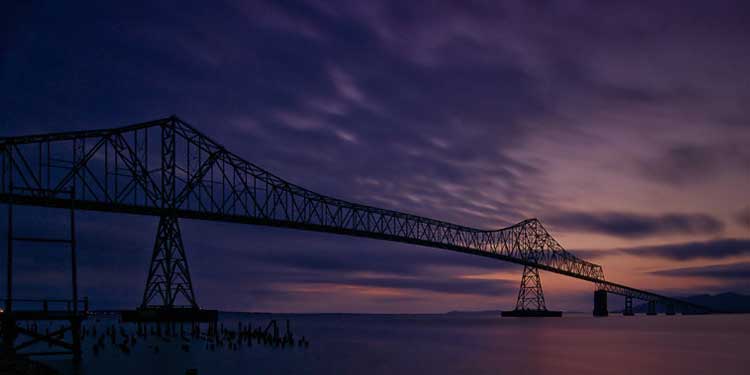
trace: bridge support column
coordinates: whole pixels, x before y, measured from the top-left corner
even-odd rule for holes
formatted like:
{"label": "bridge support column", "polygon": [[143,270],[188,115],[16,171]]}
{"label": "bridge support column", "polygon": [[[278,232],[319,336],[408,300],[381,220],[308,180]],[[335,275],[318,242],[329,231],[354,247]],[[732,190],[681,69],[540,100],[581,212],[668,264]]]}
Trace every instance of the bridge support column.
{"label": "bridge support column", "polygon": [[502,312],[502,316],[523,317],[558,317],[562,316],[562,311],[553,311],[547,310],[544,297],[539,274],[538,269],[528,266],[524,266],[522,278],[515,310]]}
{"label": "bridge support column", "polygon": [[604,290],[596,290],[594,293],[594,306],[593,315],[596,316],[602,316],[600,317],[608,316],[607,297],[607,292]]}
{"label": "bridge support column", "polygon": [[632,316],[634,315],[633,308],[633,304],[632,297],[630,296],[626,296],[625,299],[625,304],[623,312],[624,317],[625,316]]}
{"label": "bridge support column", "polygon": [[674,303],[667,303],[666,308],[666,315],[675,315],[675,307]]}
{"label": "bridge support column", "polygon": [[648,301],[648,309],[646,315],[657,315],[656,308],[656,301]]}
{"label": "bridge support column", "polygon": [[163,216],[160,219],[143,297],[141,309],[151,308],[174,308],[178,297],[183,296],[188,306],[194,309],[198,309],[193,289],[186,256],[177,217]]}

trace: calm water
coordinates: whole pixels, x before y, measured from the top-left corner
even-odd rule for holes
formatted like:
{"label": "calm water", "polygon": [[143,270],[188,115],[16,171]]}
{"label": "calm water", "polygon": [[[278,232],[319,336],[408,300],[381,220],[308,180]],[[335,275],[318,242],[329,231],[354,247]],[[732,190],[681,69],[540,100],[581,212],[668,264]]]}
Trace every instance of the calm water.
{"label": "calm water", "polygon": [[[571,314],[562,318],[533,319],[503,318],[492,315],[345,315],[273,315],[277,319],[290,318],[296,336],[305,335],[311,343],[309,348],[276,349],[256,345],[235,351],[207,351],[203,342],[192,342],[190,353],[183,352],[177,343],[166,344],[155,337],[138,343],[130,355],[108,348],[95,357],[91,352],[92,340],[87,338],[84,362],[79,374],[184,374],[187,368],[196,368],[199,374],[287,373],[292,374],[531,374],[750,374],[750,315],[670,316],[644,316],[626,317],[615,315],[605,318]],[[222,320],[227,327],[236,327],[237,318],[257,324],[268,322],[268,315],[224,314]],[[70,363],[48,361],[55,366],[70,373]],[[149,345],[161,346],[157,355]]]}

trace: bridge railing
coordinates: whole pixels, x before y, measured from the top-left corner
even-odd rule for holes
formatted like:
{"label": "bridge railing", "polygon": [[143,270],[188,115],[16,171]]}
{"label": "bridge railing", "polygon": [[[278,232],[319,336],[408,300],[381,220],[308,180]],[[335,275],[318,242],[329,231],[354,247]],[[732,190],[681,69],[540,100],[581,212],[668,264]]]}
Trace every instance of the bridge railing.
{"label": "bridge railing", "polygon": [[47,298],[41,299],[13,298],[12,301],[5,298],[2,298],[3,306],[0,310],[0,314],[4,314],[9,311],[8,306],[12,303],[13,311],[51,313],[60,313],[58,312],[70,313],[77,312],[83,314],[89,313],[89,301],[87,297],[76,301],[69,299],[61,299]]}

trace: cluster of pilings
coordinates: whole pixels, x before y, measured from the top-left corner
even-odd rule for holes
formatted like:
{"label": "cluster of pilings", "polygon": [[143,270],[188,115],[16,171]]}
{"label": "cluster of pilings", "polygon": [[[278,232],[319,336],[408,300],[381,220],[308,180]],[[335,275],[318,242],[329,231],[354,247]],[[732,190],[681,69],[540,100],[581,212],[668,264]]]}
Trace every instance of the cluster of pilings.
{"label": "cluster of pilings", "polygon": [[0,374],[12,374],[55,375],[59,375],[59,372],[48,365],[42,362],[31,360],[29,357],[12,355],[8,356],[4,355],[0,355]]}
{"label": "cluster of pilings", "polygon": [[[158,354],[161,350],[159,344],[167,345],[178,344],[183,352],[189,352],[196,341],[203,342],[205,350],[212,351],[222,350],[237,351],[244,347],[259,345],[276,348],[309,347],[309,342],[305,336],[296,338],[291,329],[289,320],[285,320],[285,326],[283,331],[276,320],[270,320],[265,328],[261,325],[254,325],[250,322],[238,322],[235,330],[225,327],[223,323],[208,323],[204,329],[199,323],[167,322],[146,323],[142,322],[122,324],[118,321],[99,328],[98,333],[96,324],[82,327],[82,341],[94,341],[91,345],[92,355],[97,356],[109,347],[124,354],[129,354],[139,345],[145,345],[153,354]],[[131,329],[135,323],[135,330]]]}

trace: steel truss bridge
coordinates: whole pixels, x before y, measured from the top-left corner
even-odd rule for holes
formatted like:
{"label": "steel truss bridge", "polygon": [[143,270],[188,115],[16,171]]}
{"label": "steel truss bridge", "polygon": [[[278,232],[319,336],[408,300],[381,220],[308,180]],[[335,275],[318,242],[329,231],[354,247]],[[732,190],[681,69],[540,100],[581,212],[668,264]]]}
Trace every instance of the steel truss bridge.
{"label": "steel truss bridge", "polygon": [[[177,220],[183,218],[283,227],[400,242],[443,249],[492,258],[525,266],[517,309],[545,309],[538,270],[548,271],[594,283],[598,294],[604,294],[604,312],[606,316],[606,293],[623,295],[632,307],[632,299],[647,301],[650,308],[659,303],[686,311],[708,312],[703,307],[606,280],[601,266],[584,260],[565,250],[545,229],[538,219],[530,219],[500,230],[482,230],[391,210],[353,203],[316,193],[286,181],[229,151],[177,117],[173,117],[117,128],[0,138],[0,201],[9,205],[26,205],[159,216],[160,220],[141,307],[176,307],[184,299],[186,306],[198,308]],[[9,261],[7,299],[12,300],[11,274],[13,261]]]}

